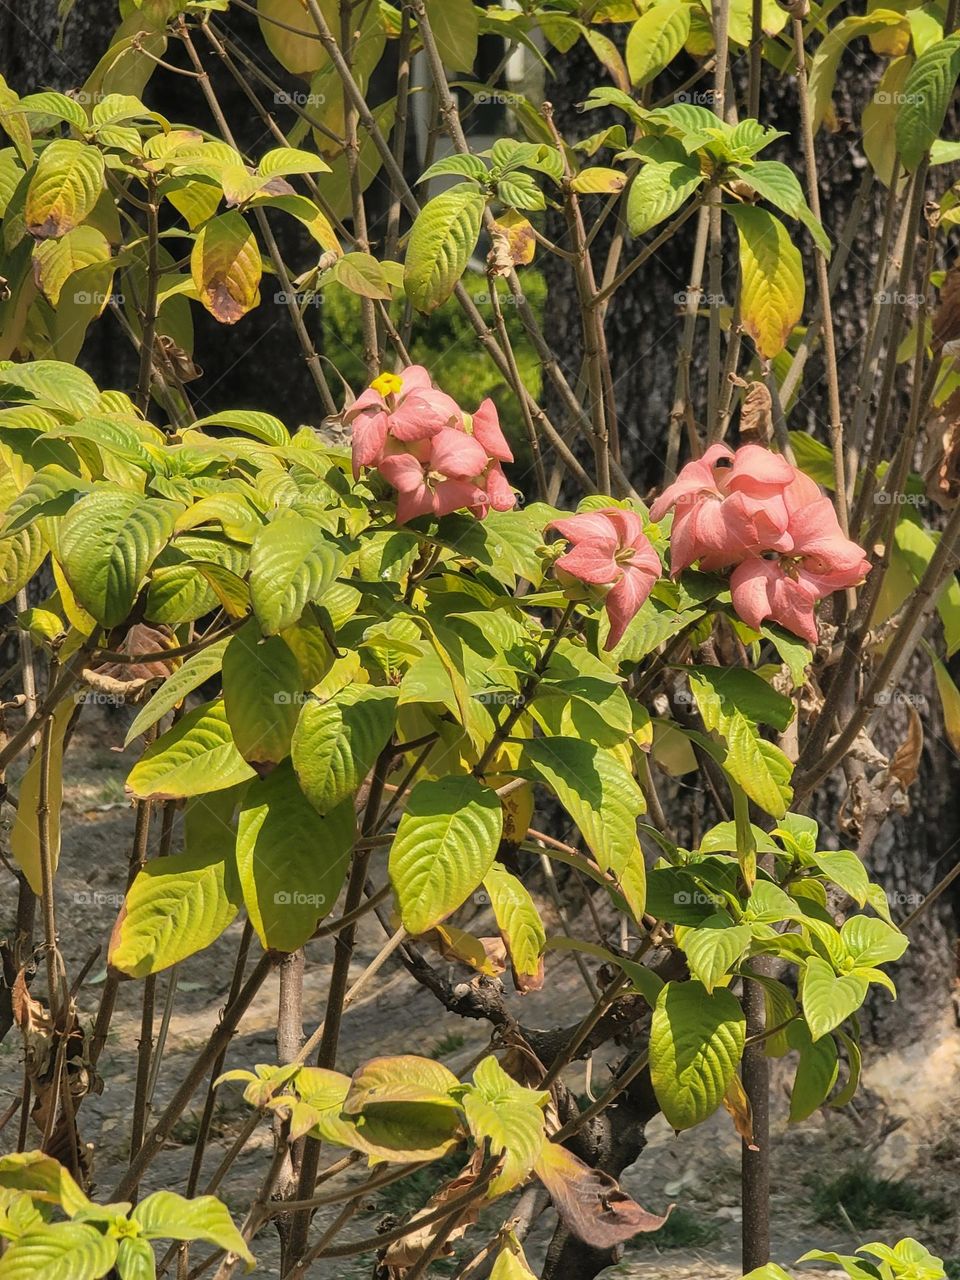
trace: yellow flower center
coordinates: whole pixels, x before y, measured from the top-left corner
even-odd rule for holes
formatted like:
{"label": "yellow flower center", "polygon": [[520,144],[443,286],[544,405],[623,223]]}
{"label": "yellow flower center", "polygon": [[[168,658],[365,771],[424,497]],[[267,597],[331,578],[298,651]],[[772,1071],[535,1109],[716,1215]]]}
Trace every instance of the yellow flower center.
{"label": "yellow flower center", "polygon": [[403,388],[403,383],[401,377],[391,372],[384,372],[371,382],[371,388],[384,397],[391,395],[399,394]]}

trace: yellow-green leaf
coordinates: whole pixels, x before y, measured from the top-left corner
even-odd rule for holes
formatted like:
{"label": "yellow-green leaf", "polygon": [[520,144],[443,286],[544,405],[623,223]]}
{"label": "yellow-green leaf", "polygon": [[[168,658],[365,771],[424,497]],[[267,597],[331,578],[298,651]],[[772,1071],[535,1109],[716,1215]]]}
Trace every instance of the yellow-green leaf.
{"label": "yellow-green leaf", "polygon": [[626,63],[632,84],[638,88],[644,86],[665,68],[680,51],[690,30],[692,6],[682,0],[662,0],[646,10],[631,27],[626,43]]}
{"label": "yellow-green leaf", "polygon": [[262,271],[260,252],[253,232],[240,212],[232,211],[209,220],[199,231],[191,253],[191,274],[203,305],[221,323],[234,324],[259,303],[259,287]]}
{"label": "yellow-green leaf", "polygon": [[478,241],[485,202],[485,194],[473,183],[462,183],[437,196],[426,204],[416,219],[409,238],[405,262],[404,284],[411,303],[420,311],[430,313],[450,296],[463,274]]}
{"label": "yellow-green leaf", "polygon": [[802,258],[785,225],[767,210],[751,206],[739,206],[730,211],[737,224],[739,238],[742,287],[740,300],[743,325],[753,340],[761,357],[772,359],[783,350],[790,335],[802,316],[805,292]]}
{"label": "yellow-green leaf", "polygon": [[28,188],[24,213],[27,230],[38,239],[58,238],[82,223],[95,206],[103,188],[105,166],[103,155],[97,147],[68,139],[58,139],[48,144],[39,158]]}

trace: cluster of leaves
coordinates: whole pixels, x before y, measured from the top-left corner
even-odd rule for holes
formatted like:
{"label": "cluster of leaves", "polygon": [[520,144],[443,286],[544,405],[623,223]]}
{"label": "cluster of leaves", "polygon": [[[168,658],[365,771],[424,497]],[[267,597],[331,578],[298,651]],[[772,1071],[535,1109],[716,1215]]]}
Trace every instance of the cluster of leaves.
{"label": "cluster of leaves", "polygon": [[[852,1280],[944,1280],[946,1273],[942,1260],[931,1253],[915,1239],[907,1237],[892,1246],[881,1243],[871,1243],[861,1246],[856,1255],[842,1255],[835,1252],[809,1251],[798,1262],[823,1262],[838,1268]],[[778,1265],[772,1263],[750,1272],[744,1280],[792,1280],[791,1275]]]}
{"label": "cluster of leaves", "polygon": [[[126,738],[153,737],[127,779],[136,800],[184,803],[184,851],[147,863],[132,882],[111,939],[109,964],[132,978],[150,976],[209,946],[243,910],[266,950],[291,953],[318,934],[361,850],[387,849],[387,871],[403,928],[482,972],[491,972],[487,951],[455,914],[481,889],[489,903],[520,991],[541,985],[548,947],[577,944],[549,938],[531,892],[500,858],[503,849],[539,849],[528,834],[537,806],[560,802],[588,851],[563,854],[640,926],[646,912],[671,925],[691,976],[665,983],[647,966],[593,945],[653,1007],[649,1068],[663,1113],[678,1130],[699,1123],[724,1101],[749,1129],[737,1069],[745,1044],[745,1017],[729,986],[758,956],[775,955],[798,970],[800,1006],[783,980],[764,979],[774,1053],[801,1052],[791,1114],[802,1119],[832,1094],[844,1049],[850,1078],[832,1101],[841,1106],[856,1087],[859,1058],[855,1017],[871,981],[893,986],[878,965],[898,958],[906,945],[855,853],[817,851],[817,825],[789,813],[791,763],[760,726],[783,731],[795,715],[793,701],[770,682],[791,669],[800,682],[810,650],[784,632],[750,633],[724,603],[724,580],[693,572],[660,582],[612,652],[600,647],[609,625],[589,603],[573,606],[546,576],[552,561],[542,530],[558,511],[540,503],[478,521],[457,515],[396,528],[389,501],[350,477],[349,459],[305,428],[291,436],[277,418],[238,411],[164,437],[118,392],[101,393],[85,374],[69,366],[42,362],[6,366],[1,427],[11,493],[4,530],[5,598],[13,597],[49,558],[56,590],[18,618],[32,640],[81,682],[143,700]],[[373,1161],[439,1158],[468,1131],[517,1166],[492,1184],[504,1191],[528,1174],[544,1148],[543,1095],[510,1083],[491,1058],[466,1091],[436,1062],[403,1058],[365,1066],[353,1077],[306,1067],[260,1072],[249,1099],[289,1110],[292,1130],[361,1151]],[[695,852],[675,848],[653,827],[641,827],[664,855],[648,878],[637,820],[647,807],[636,772],[659,732],[708,754],[727,777],[738,821],[711,830]],[[704,728],[654,717],[627,690],[666,637],[722,619],[781,660],[758,668],[690,666],[682,672]],[[62,767],[63,734],[75,711],[73,691],[52,712],[50,753],[35,752],[23,781],[13,853],[37,893],[43,889],[40,770]],[[884,918],[853,915],[838,930],[826,903],[829,884]],[[359,830],[356,815],[371,774],[374,796],[396,787],[396,830],[369,800]],[[490,1119],[491,1089],[530,1116]],[[769,835],[749,822],[749,802],[780,822]],[[663,530],[646,527],[665,551]]]}
{"label": "cluster of leaves", "polygon": [[[254,1259],[224,1205],[212,1195],[189,1200],[168,1190],[156,1191],[134,1207],[126,1201],[103,1205],[92,1203],[63,1165],[39,1151],[0,1156],[0,1236],[10,1244],[0,1262],[0,1275],[11,1280],[28,1275],[69,1276],[73,1280],[98,1280],[115,1269],[121,1280],[139,1280],[156,1274],[152,1242],[158,1240],[203,1241],[234,1253],[252,1266]],[[56,1210],[64,1215],[63,1220],[53,1220]]]}
{"label": "cluster of leaves", "polygon": [[[683,52],[707,59],[716,44],[706,8],[686,1],[485,8],[466,0],[361,5],[351,31],[334,1],[259,0],[260,29],[275,61],[308,84],[310,108],[260,156],[147,108],[144,91],[170,40],[179,38],[206,86],[192,32],[218,51],[225,0],[147,0],[130,4],[105,56],[76,97],[45,90],[21,98],[1,82],[0,256],[0,604],[15,601],[21,641],[48,666],[47,692],[5,759],[34,748],[20,783],[10,850],[29,888],[52,907],[65,759],[86,688],[138,706],[125,741],[146,743],[126,782],[135,803],[183,809],[183,849],[136,866],[108,947],[111,978],[148,979],[209,947],[242,913],[271,962],[339,929],[333,914],[348,876],[355,888],[351,918],[391,897],[395,924],[419,945],[488,978],[509,970],[519,993],[539,988],[554,952],[582,951],[620,975],[605,995],[638,994],[650,1009],[649,1070],[659,1105],[675,1129],[691,1128],[725,1105],[748,1143],[752,1119],[738,1070],[748,1040],[739,984],[763,986],[768,1055],[798,1054],[791,1119],[849,1101],[859,1081],[858,1009],[907,944],[855,852],[824,849],[816,824],[794,813],[794,761],[774,738],[793,727],[814,654],[775,625],[753,631],[734,615],[725,579],[693,570],[660,580],[612,649],[608,619],[558,585],[544,531],[562,514],[546,500],[478,521],[461,514],[399,524],[377,477],[353,478],[347,452],[271,414],[237,409],[197,419],[183,385],[194,377],[191,301],[228,326],[243,321],[272,274],[303,339],[302,308],[331,282],[360,300],[372,374],[395,299],[412,322],[457,296],[485,232],[492,313],[516,401],[531,414],[499,305],[498,278],[526,305],[512,274],[551,249],[542,215],[562,209],[573,232],[589,360],[600,358],[603,300],[591,285],[580,204],[599,196],[634,237],[668,235],[703,205],[730,217],[738,233],[740,287],[735,310],[711,303],[711,324],[752,338],[755,371],[783,378],[799,342],[806,286],[793,221],[805,228],[822,263],[832,245],[790,167],[761,154],[785,135],[748,116],[734,124],[695,102],[653,103],[649,86]],[[311,1138],[397,1166],[432,1161],[472,1143],[464,1187],[497,1197],[538,1176],[572,1229],[600,1248],[661,1223],[566,1150],[549,1094],[510,1057],[484,1059],[468,1085],[434,1061],[403,1056],[365,1062],[352,1076],[299,1062],[230,1073],[255,1108],[281,1117],[284,1139]],[[360,238],[363,192],[394,156],[397,96],[367,109],[364,96],[389,40],[441,67],[435,91],[484,92],[472,76],[480,35],[538,52],[540,35],[561,54],[585,39],[612,80],[586,100],[625,119],[569,147],[546,106],[509,95],[518,134],[471,154],[441,99],[455,149],[421,173],[422,208],[401,174],[387,174],[412,223],[379,260]],[[218,1202],[165,1196],[97,1208],[47,1155],[0,1160],[1,1231],[13,1240],[0,1275],[30,1272],[39,1253],[69,1255],[70,1275],[151,1274],[151,1238],[202,1239],[246,1259],[249,1250]],[[831,120],[833,83],[846,45],[862,35],[891,60],[864,120],[864,146],[875,174],[893,189],[925,165],[959,158],[939,135],[960,64],[960,35],[945,31],[937,9],[892,6],[826,26],[821,10],[798,24],[801,37],[826,30],[809,63],[807,108],[815,126]],[[543,856],[571,866],[604,893],[642,940],[633,954],[551,933],[524,875]],[[702,768],[725,789],[733,816],[686,850],[640,819],[654,805],[649,763],[674,776]],[[873,625],[897,614],[941,548],[910,509],[895,514]],[[75,365],[89,326],[109,306],[142,354],[137,395],[102,389]],[[605,497],[604,377],[587,381],[598,482],[578,512],[619,505],[635,513],[664,565],[671,537],[636,497]],[[908,1240],[867,1260],[831,1258],[857,1280],[932,1280],[936,1261]],[[921,317],[897,354],[939,359],[935,406],[960,388],[945,329]],[[274,245],[267,213],[296,218],[312,239],[311,261],[291,278]],[[783,71],[794,53],[786,12],[760,4],[763,55]],[[832,454],[806,435],[791,434],[798,465],[826,487],[836,484]],[[954,579],[935,594],[948,655],[960,648],[960,589]],[[757,6],[734,0],[727,13],[732,44],[752,43]],[[495,1280],[529,1274],[519,1243],[505,1235]],[[563,809],[571,840],[541,839],[535,823]],[[335,406],[308,338],[303,349],[329,413]],[[681,966],[665,981],[647,955],[658,944]],[[943,705],[956,716],[960,696],[935,658]],[[721,662],[677,665],[721,637]],[[859,497],[887,474],[879,456],[860,478]],[[476,935],[478,898],[500,938]],[[386,882],[364,906],[365,876],[373,870]],[[151,394],[170,419],[163,430],[148,419]],[[630,22],[622,53],[604,28]],[[838,927],[836,896],[860,908]],[[766,957],[782,962],[780,978],[756,972]],[[906,788],[917,760],[899,765]]]}

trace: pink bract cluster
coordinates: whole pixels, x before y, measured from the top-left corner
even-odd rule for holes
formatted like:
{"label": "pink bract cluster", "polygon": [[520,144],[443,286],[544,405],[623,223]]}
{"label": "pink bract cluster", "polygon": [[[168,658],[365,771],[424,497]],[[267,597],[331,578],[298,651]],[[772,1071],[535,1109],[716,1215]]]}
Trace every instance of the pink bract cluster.
{"label": "pink bract cluster", "polygon": [[373,467],[397,492],[397,520],[402,523],[423,515],[442,516],[463,508],[482,519],[492,510],[505,511],[514,507],[517,499],[501,467],[514,458],[499,424],[496,406],[486,398],[473,415],[465,415],[454,399],[434,386],[426,369],[415,364],[399,374],[381,374],[344,414],[344,422],[353,428],[353,474],[358,477],[362,467]]}
{"label": "pink bract cluster", "polygon": [[559,533],[572,544],[571,549],[559,556],[554,565],[554,575],[565,587],[580,582],[605,591],[604,602],[611,628],[604,648],[612,649],[622,637],[629,623],[641,607],[662,572],[659,556],[645,535],[640,517],[629,510],[611,507],[582,513],[552,522],[547,528]]}
{"label": "pink bract cluster", "polygon": [[858,584],[871,568],[862,548],[843,534],[832,505],[814,481],[779,456],[757,445],[745,445],[735,452],[720,443],[709,448],[702,458],[687,464],[651,508],[651,518],[658,522],[671,508],[675,512],[671,535],[671,571],[674,576],[697,560],[704,571],[733,567],[730,581],[734,607],[743,620],[756,629],[769,618],[816,645],[818,636],[813,606],[827,594]]}

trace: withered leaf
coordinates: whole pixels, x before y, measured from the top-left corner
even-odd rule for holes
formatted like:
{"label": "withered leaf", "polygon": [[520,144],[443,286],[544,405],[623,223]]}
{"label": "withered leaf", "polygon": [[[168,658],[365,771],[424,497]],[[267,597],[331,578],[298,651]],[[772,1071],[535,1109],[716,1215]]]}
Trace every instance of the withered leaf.
{"label": "withered leaf", "polygon": [[582,1240],[595,1248],[610,1248],[631,1238],[636,1234],[656,1231],[664,1225],[673,1206],[669,1206],[666,1215],[658,1216],[644,1209],[622,1190],[614,1178],[600,1170],[592,1169],[569,1151],[556,1143],[547,1141],[534,1167],[566,1226]]}
{"label": "withered leaf", "polygon": [[934,345],[940,349],[944,344],[960,337],[960,264],[955,263],[947,272],[940,290],[939,303],[932,322]]}
{"label": "withered leaf", "polygon": [[[430,1245],[443,1222],[441,1218],[411,1232],[389,1245],[383,1257],[383,1261],[390,1275],[400,1280],[403,1270],[414,1265]],[[454,1179],[442,1187],[411,1220],[411,1225],[421,1218],[427,1216],[468,1192],[477,1180],[478,1161],[475,1156],[466,1168]],[[448,1235],[439,1256],[448,1257],[453,1253],[452,1242],[462,1237],[470,1226],[478,1220],[482,1199],[479,1195],[474,1202],[466,1206],[456,1226]]]}
{"label": "withered leaf", "polygon": [[763,382],[755,381],[748,384],[741,410],[739,427],[741,444],[752,443],[766,445],[771,438],[773,430],[772,415],[772,397],[768,388]]}
{"label": "withered leaf", "polygon": [[944,509],[951,509],[960,498],[960,391],[956,391],[927,421],[924,428],[926,441],[921,467],[926,486],[927,496]]}
{"label": "withered leaf", "polygon": [[759,1150],[754,1141],[752,1107],[739,1076],[734,1074],[723,1096],[723,1105],[732,1118],[736,1131],[748,1148],[754,1151]]}
{"label": "withered leaf", "polygon": [[906,738],[896,751],[889,764],[889,772],[901,785],[906,792],[917,780],[924,739],[923,730],[919,715],[913,706],[907,705],[909,720]]}

